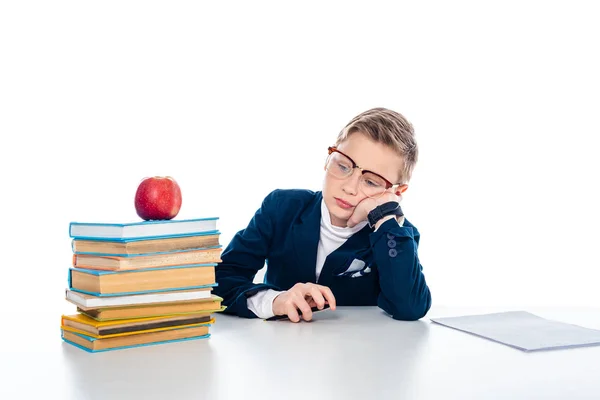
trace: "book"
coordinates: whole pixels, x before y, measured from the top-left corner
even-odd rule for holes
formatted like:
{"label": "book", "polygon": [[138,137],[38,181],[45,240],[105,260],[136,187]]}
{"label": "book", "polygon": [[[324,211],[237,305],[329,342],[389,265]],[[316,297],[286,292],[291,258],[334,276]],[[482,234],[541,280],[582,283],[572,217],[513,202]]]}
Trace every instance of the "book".
{"label": "book", "polygon": [[72,239],[72,249],[74,254],[99,254],[120,256],[167,252],[185,250],[206,248],[219,246],[219,234],[201,234],[201,235],[177,237],[165,238],[155,238],[143,240],[135,239],[128,239],[116,241],[104,240],[96,240]]}
{"label": "book", "polygon": [[115,307],[119,307],[177,302],[206,300],[211,301],[217,299],[223,300],[219,297],[211,294],[211,286],[209,288],[190,290],[153,293],[121,296],[99,297],[66,289],[65,294],[66,300],[84,309]]}
{"label": "book", "polygon": [[183,328],[156,332],[143,333],[134,335],[97,339],[84,334],[66,331],[61,328],[61,334],[62,338],[65,342],[90,352],[94,352],[123,349],[153,344],[162,344],[185,340],[200,339],[209,337],[209,326],[206,325]]}
{"label": "book", "polygon": [[120,240],[136,238],[147,238],[176,237],[197,235],[203,233],[216,233],[216,223],[219,218],[204,218],[200,219],[172,220],[158,220],[124,223],[105,223],[83,222],[71,222],[69,228],[69,233],[70,237],[80,239],[91,239],[89,238]]}
{"label": "book", "polygon": [[215,264],[198,264],[172,267],[141,269],[125,271],[110,271],[70,268],[68,278],[69,289],[79,292],[99,296],[117,296],[190,289],[200,289],[216,285],[215,280]]}
{"label": "book", "polygon": [[221,262],[220,255],[222,250],[220,246],[217,247],[205,249],[188,250],[165,253],[115,256],[84,254],[73,254],[73,266],[84,269],[121,270],[141,269],[183,265],[211,263],[217,263]]}
{"label": "book", "polygon": [[170,316],[136,319],[131,319],[119,321],[98,321],[86,316],[82,314],[74,315],[63,315],[61,319],[61,329],[72,332],[79,333],[95,338],[104,338],[131,335],[172,329],[193,326],[204,325],[214,323],[214,320],[208,315],[198,315],[198,314],[179,316]]}
{"label": "book", "polygon": [[172,315],[204,314],[208,315],[224,311],[226,307],[221,305],[221,300],[214,299],[210,301],[175,303],[165,303],[135,307],[124,307],[97,309],[83,309],[78,306],[77,311],[93,319],[100,321],[119,320],[135,318],[142,318]]}

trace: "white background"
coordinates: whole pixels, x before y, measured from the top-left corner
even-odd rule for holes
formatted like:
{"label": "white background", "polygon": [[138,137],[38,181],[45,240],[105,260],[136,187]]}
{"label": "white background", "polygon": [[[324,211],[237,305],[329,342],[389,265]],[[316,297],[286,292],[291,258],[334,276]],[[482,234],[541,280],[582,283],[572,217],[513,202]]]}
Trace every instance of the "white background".
{"label": "white background", "polygon": [[422,233],[420,256],[435,305],[512,307],[547,306],[600,306],[600,297],[598,157],[600,90],[598,43],[600,27],[593,2],[421,2],[409,5],[396,2],[304,2],[293,5],[282,2],[16,1],[0,5],[0,94],[2,249],[1,302],[14,310],[43,309],[58,327],[60,313],[74,310],[64,299],[67,269],[72,259],[68,226],[70,221],[127,222],[139,220],[132,204],[137,185],[145,176],[170,175],[180,183],[184,202],[178,218],[220,217],[221,243],[225,246],[236,232],[245,227],[265,196],[275,188],[321,189],[326,148],[352,116],[371,107],[384,106],[403,113],[415,126],[421,156],[402,206],[406,214]]}

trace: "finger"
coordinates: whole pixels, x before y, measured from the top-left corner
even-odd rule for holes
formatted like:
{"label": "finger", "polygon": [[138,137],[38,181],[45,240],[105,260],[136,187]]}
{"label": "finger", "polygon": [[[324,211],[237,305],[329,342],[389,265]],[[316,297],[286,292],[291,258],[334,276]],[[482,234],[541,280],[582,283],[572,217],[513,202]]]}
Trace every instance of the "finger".
{"label": "finger", "polygon": [[327,301],[329,305],[332,310],[335,310],[336,306],[336,300],[330,288],[323,286],[319,285],[320,292],[321,292],[324,297]]}
{"label": "finger", "polygon": [[313,299],[311,298],[313,297],[310,297],[306,299],[308,303],[311,308],[313,307],[317,307],[317,305]]}
{"label": "finger", "polygon": [[299,317],[295,304],[291,301],[286,304],[286,306],[285,310],[288,317],[292,322],[298,322],[300,321],[300,317]]}
{"label": "finger", "polygon": [[347,226],[351,228],[357,225],[361,220],[360,216],[359,218],[360,212],[355,212],[350,218],[347,222]]}
{"label": "finger", "polygon": [[379,198],[374,204],[373,207],[383,204],[390,201],[399,201],[399,200],[397,192],[390,190],[391,191],[386,191],[384,195]]}
{"label": "finger", "polygon": [[303,295],[305,294],[306,290],[305,286],[307,285],[303,283],[298,282],[300,283],[296,283],[292,288],[288,290],[289,292],[298,294]]}
{"label": "finger", "polygon": [[355,226],[362,221],[366,219],[367,216],[365,211],[364,208],[366,205],[362,205],[357,206],[355,210],[347,222],[347,226],[349,227],[353,227]]}
{"label": "finger", "polygon": [[308,321],[312,319],[312,312],[311,308],[308,303],[304,298],[305,297],[296,297],[295,296],[294,301],[296,308],[300,309],[300,310],[302,314],[302,318],[306,321]]}
{"label": "finger", "polygon": [[322,294],[319,288],[315,285],[312,285],[310,289],[310,295],[312,299],[316,305],[318,309],[322,310],[324,307],[325,303],[325,299]]}

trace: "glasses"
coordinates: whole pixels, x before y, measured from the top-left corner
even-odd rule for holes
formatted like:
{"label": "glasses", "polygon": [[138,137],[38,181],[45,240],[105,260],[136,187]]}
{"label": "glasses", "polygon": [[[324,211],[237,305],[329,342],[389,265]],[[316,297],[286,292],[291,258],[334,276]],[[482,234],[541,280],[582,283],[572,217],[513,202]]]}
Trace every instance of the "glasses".
{"label": "glasses", "polygon": [[378,174],[364,169],[360,167],[348,156],[340,151],[335,147],[328,147],[328,156],[325,167],[326,171],[331,175],[340,179],[345,179],[351,176],[356,168],[362,172],[359,182],[359,188],[367,197],[374,198],[378,198],[388,189],[398,185],[393,184]]}

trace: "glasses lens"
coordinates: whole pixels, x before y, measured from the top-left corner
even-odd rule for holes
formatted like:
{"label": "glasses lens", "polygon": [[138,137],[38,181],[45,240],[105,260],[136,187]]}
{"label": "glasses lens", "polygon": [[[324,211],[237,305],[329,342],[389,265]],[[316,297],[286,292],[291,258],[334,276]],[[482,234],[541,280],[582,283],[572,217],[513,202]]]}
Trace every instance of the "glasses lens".
{"label": "glasses lens", "polygon": [[353,168],[352,162],[345,156],[339,153],[335,152],[328,157],[326,168],[328,172],[334,176],[340,178],[344,178],[352,174]]}
{"label": "glasses lens", "polygon": [[376,198],[380,196],[385,192],[386,188],[386,184],[385,180],[381,177],[377,175],[370,173],[366,173],[361,176],[360,185],[361,189],[366,196]]}

